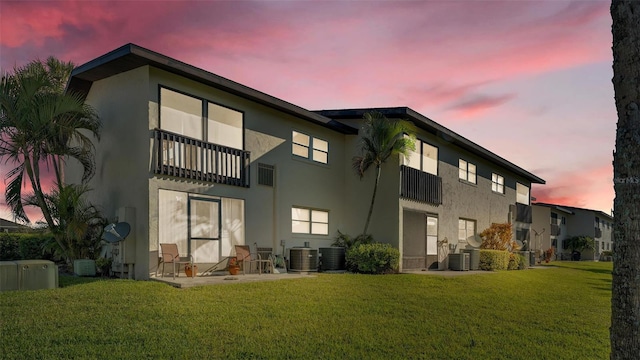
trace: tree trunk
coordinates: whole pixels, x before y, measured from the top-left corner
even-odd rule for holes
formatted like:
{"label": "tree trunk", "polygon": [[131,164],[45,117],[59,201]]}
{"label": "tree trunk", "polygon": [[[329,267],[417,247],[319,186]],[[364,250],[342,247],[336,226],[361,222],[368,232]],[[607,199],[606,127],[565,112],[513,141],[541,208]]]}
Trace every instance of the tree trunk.
{"label": "tree trunk", "polygon": [[378,186],[381,172],[381,165],[377,165],[376,168],[376,175],[373,193],[367,218],[363,233],[363,235],[367,235],[368,226],[369,226],[373,210],[377,191]]}
{"label": "tree trunk", "polygon": [[640,100],[640,2],[613,0],[611,6],[613,45],[613,81],[618,118],[616,138],[616,149],[614,153],[614,188],[615,192],[614,209],[614,237],[611,329],[610,327],[611,359],[637,359],[640,352],[640,190]]}

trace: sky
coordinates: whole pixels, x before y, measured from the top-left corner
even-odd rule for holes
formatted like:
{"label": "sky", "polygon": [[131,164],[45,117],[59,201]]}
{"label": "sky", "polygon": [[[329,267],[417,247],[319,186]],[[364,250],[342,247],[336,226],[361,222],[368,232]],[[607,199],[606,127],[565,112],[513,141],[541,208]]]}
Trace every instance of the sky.
{"label": "sky", "polygon": [[[546,180],[546,185],[533,185],[532,194],[537,201],[594,209],[609,213],[613,207],[612,159],[617,117],[612,83],[611,22],[608,1],[521,0],[378,1],[0,1],[0,66],[4,72],[38,58],[54,57],[80,65],[130,42],[214,73],[310,110],[407,106]],[[0,163],[0,175],[4,176],[12,164]],[[0,217],[13,218],[0,204]],[[38,212],[30,212],[32,221],[40,219]],[[4,194],[4,182],[0,181],[0,189]]]}

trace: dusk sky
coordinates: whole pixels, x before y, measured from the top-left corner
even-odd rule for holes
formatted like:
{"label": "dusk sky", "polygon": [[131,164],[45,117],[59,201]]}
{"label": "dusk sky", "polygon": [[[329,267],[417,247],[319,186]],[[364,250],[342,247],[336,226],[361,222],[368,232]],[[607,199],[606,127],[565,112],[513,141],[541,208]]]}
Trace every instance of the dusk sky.
{"label": "dusk sky", "polygon": [[[134,43],[311,110],[368,107],[407,106],[546,180],[546,185],[533,185],[532,194],[539,201],[594,209],[609,213],[613,206],[612,163],[617,118],[612,83],[611,22],[608,1],[470,1],[210,1],[0,1],[0,66],[5,72],[34,59],[52,56],[80,65],[125,44]],[[0,164],[2,178],[11,164]],[[32,212],[32,222],[41,218],[39,212]],[[0,210],[0,217],[13,218],[8,212]],[[0,182],[1,198],[4,202],[4,182]]]}

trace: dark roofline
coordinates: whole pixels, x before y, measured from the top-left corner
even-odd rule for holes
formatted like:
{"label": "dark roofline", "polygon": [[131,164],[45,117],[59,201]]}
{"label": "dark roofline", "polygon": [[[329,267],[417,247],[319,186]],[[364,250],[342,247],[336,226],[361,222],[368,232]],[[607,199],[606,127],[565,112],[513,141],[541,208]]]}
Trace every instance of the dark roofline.
{"label": "dark roofline", "polygon": [[562,212],[573,215],[575,213],[563,205],[557,205],[553,204],[541,203],[535,202],[531,204],[534,205],[546,207],[550,208],[555,209]]}
{"label": "dark roofline", "polygon": [[475,143],[456,133],[408,107],[387,107],[385,108],[338,109],[336,110],[325,110],[315,111],[319,114],[336,120],[362,118],[365,112],[378,111],[390,118],[401,118],[411,120],[420,128],[477,155],[485,159],[498,164],[527,179],[533,183],[542,184],[546,183],[544,180],[516,165],[498,155]]}
{"label": "dark roofline", "polygon": [[557,207],[575,210],[589,211],[600,215],[608,218],[613,221],[614,217],[600,210],[589,209],[587,208],[583,208],[571,206],[554,204],[546,203],[533,203],[533,205],[537,205],[551,207]]}
{"label": "dark roofline", "polygon": [[143,66],[149,65],[230,93],[320,125],[345,134],[355,134],[357,130],[313,112],[212,73],[134,44],[129,43],[123,46],[75,68],[72,72],[66,90],[76,92],[86,97],[94,81],[99,80]]}

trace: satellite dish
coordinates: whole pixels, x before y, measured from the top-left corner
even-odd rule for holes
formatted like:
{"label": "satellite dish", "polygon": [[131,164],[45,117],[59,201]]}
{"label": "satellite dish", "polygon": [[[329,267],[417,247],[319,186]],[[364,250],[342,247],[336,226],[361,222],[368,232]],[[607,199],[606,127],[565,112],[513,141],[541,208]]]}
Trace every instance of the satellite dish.
{"label": "satellite dish", "polygon": [[113,223],[108,225],[104,228],[103,236],[102,236],[104,240],[110,243],[116,243],[122,241],[129,235],[131,227],[128,223],[124,222],[117,223]]}

